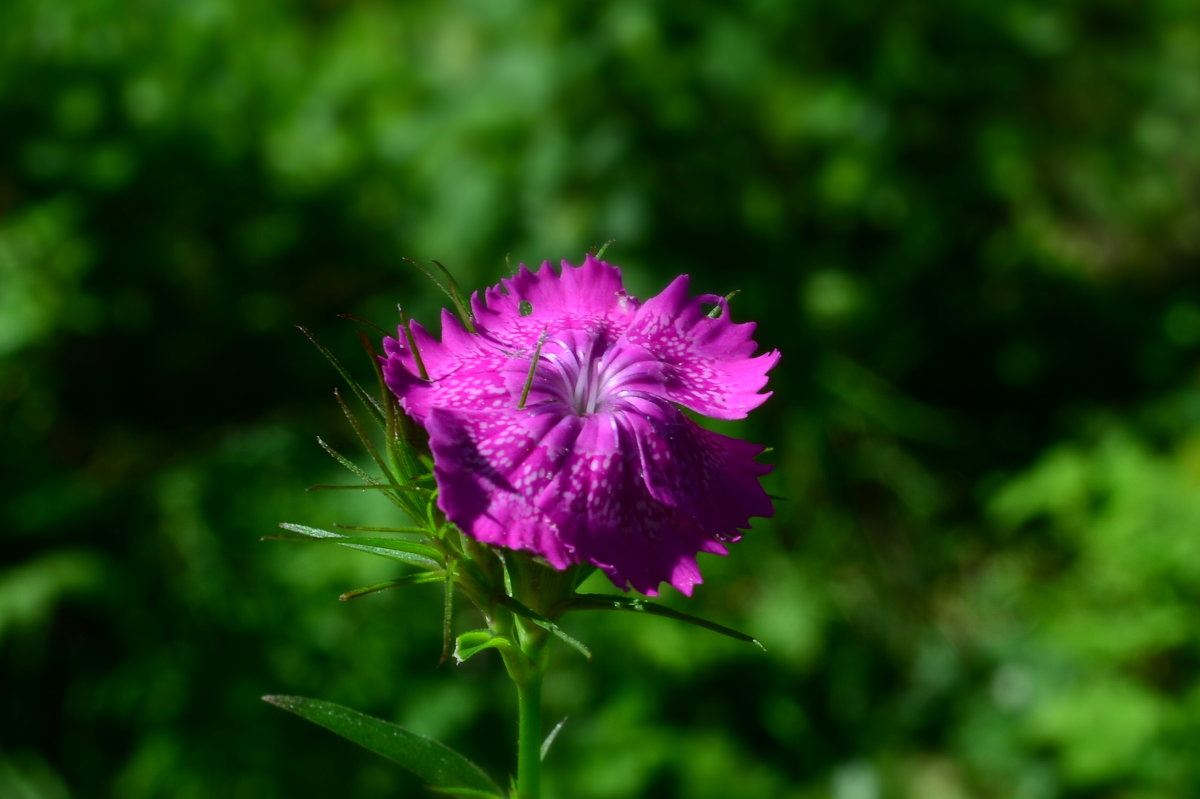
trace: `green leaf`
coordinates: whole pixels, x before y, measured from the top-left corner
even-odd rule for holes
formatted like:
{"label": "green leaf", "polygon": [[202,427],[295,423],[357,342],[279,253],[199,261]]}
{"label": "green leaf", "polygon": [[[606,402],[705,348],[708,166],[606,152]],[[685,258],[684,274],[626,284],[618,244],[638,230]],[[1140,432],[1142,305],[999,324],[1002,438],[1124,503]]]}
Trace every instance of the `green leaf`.
{"label": "green leaf", "polygon": [[[317,438],[318,443],[326,452],[343,466],[364,481],[367,488],[383,490],[388,498],[415,521],[419,519],[420,502],[411,498],[412,493],[427,493],[428,489],[398,481],[381,459],[341,397],[339,392],[335,391],[336,399],[365,446],[388,476],[384,481],[371,475],[345,456],[336,450],[320,437]],[[319,489],[344,488],[328,486],[312,486],[310,490]]]}
{"label": "green leaf", "polygon": [[461,664],[477,653],[490,649],[512,649],[512,643],[508,638],[496,635],[487,629],[479,629],[460,634],[457,638],[453,654],[456,661]]}
{"label": "green leaf", "polygon": [[514,613],[530,621],[546,630],[577,650],[589,660],[593,657],[589,648],[581,642],[571,636],[550,620],[532,610],[512,597],[507,595],[500,596],[500,602]]}
{"label": "green leaf", "polygon": [[404,260],[415,266],[451,300],[468,332],[472,334],[476,332],[474,325],[474,318],[464,302],[460,289],[450,270],[440,262],[436,260],[433,261],[447,281],[443,284],[432,272],[419,262],[411,258],[405,257]]}
{"label": "green leaf", "polygon": [[[383,482],[394,484],[405,484],[391,470],[391,466],[380,454],[356,417],[342,397],[340,391],[335,390],[335,397],[347,420],[372,459],[384,474],[387,479]],[[402,509],[407,510],[406,503],[401,494],[393,498]],[[380,482],[367,477],[367,482]],[[329,451],[330,449],[322,440],[321,444]]]}
{"label": "green leaf", "polygon": [[347,601],[393,588],[442,581],[442,575],[424,572],[409,575],[399,578],[343,592],[338,598],[341,601]]}
{"label": "green leaf", "polygon": [[384,485],[381,481],[372,476],[348,458],[333,448],[318,435],[317,440],[318,444],[332,457],[336,460],[344,467],[368,483],[379,485]]}
{"label": "green leaf", "polygon": [[442,621],[443,643],[438,665],[442,665],[448,660],[452,653],[451,646],[453,618],[453,604],[454,592],[453,569],[448,567],[443,574],[443,617]]}
{"label": "green leaf", "polygon": [[428,380],[429,376],[411,330],[411,320],[402,307],[398,305],[397,309],[400,315],[401,323],[400,327],[404,332],[406,345],[411,353],[418,372],[419,377],[423,380]]}
{"label": "green leaf", "polygon": [[368,327],[381,336],[388,336],[392,335],[392,331],[387,330],[376,323],[359,315],[351,313],[338,314],[339,318],[343,318],[361,325]]}
{"label": "green leaf", "polygon": [[378,402],[358,383],[330,350],[310,331],[302,326],[298,326],[299,331],[308,338],[334,367],[346,382],[358,398],[368,410],[377,423],[383,426],[386,420],[383,410]]}
{"label": "green leaf", "polygon": [[279,527],[300,534],[296,537],[286,536],[264,536],[268,540],[311,541],[322,541],[412,564],[426,569],[439,569],[443,567],[441,553],[434,547],[420,543],[395,539],[381,538],[350,537],[329,531],[291,523],[281,523]]}
{"label": "green leaf", "polygon": [[300,716],[404,767],[425,781],[429,787],[452,795],[501,799],[502,791],[477,765],[445,745],[396,725],[330,702],[302,697],[270,695],[262,697],[264,701]]}
{"label": "green leaf", "polygon": [[694,625],[740,641],[754,644],[765,652],[765,647],[756,639],[744,633],[702,618],[681,612],[665,606],[655,604],[647,600],[635,597],[599,594],[577,594],[566,603],[565,611],[578,610],[617,610],[642,613],[668,618]]}
{"label": "green leaf", "polygon": [[545,738],[541,746],[540,753],[540,758],[544,761],[550,748],[565,725],[568,719],[567,717],[563,717],[553,728]]}
{"label": "green leaf", "polygon": [[425,536],[429,535],[428,531],[422,527],[407,526],[403,527],[372,526],[356,525],[347,525],[334,522],[333,526],[341,530],[364,532],[415,534]]}
{"label": "green leaf", "polygon": [[308,491],[328,490],[339,491],[363,491],[374,490],[409,491],[429,495],[433,493],[431,489],[424,487],[411,485],[376,483],[369,483],[362,484],[343,485],[335,484],[317,484],[307,487]]}
{"label": "green leaf", "polygon": [[447,282],[448,293],[459,314],[460,318],[470,334],[475,334],[474,318],[464,302],[459,287],[450,270],[439,261],[434,258],[433,263],[440,269]]}

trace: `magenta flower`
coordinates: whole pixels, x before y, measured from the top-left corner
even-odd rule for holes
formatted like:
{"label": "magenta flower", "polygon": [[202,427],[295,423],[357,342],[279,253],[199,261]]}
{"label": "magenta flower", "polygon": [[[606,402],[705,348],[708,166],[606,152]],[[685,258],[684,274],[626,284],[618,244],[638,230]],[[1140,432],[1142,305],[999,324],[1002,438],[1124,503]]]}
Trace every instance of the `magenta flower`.
{"label": "magenta flower", "polygon": [[[733,324],[724,299],[713,295],[689,296],[687,275],[679,276],[659,295],[643,303],[625,293],[618,268],[589,256],[579,268],[565,262],[557,275],[548,261],[534,274],[522,265],[517,274],[471,299],[475,335],[447,310],[443,312],[441,342],[415,323],[410,325],[416,358],[404,335],[384,339],[383,375],[405,411],[428,431],[439,491],[438,504],[449,520],[478,541],[534,553],[559,570],[582,563],[600,567],[616,585],[653,595],[665,580],[687,595],[701,581],[697,553],[726,554],[725,543],[737,540],[752,516],[770,517],[774,510],[758,479],[772,468],[754,460],[764,447],[706,430],[687,417],[679,406],[713,418],[739,419],[766,400],[767,373],[780,358],[777,350],[754,357],[753,323]],[[721,311],[714,319],[705,310],[715,304]]]}

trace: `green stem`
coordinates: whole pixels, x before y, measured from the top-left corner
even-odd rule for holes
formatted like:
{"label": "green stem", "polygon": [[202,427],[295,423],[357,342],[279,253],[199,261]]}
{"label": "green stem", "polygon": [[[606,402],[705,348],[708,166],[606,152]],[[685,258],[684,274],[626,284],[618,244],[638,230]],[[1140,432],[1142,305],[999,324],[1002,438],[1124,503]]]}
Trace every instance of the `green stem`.
{"label": "green stem", "polygon": [[[516,646],[501,650],[507,670],[517,689],[518,705],[518,741],[516,787],[513,799],[540,799],[542,748],[541,700],[543,680],[547,668],[549,635],[548,631],[529,619],[514,614],[511,606],[495,608],[491,621],[493,631],[510,639]],[[537,614],[553,618],[556,610],[572,592],[575,571],[559,572],[534,561],[524,553],[512,552],[505,555],[503,561],[506,590],[512,598]]]}
{"label": "green stem", "polygon": [[517,681],[518,707],[518,746],[517,799],[540,799],[540,781],[542,736],[541,727],[541,700],[542,672],[540,668],[535,668],[525,681]]}
{"label": "green stem", "polygon": [[544,630],[533,625],[525,626],[506,609],[501,609],[492,620],[491,626],[495,633],[509,638],[517,646],[502,649],[501,653],[507,672],[517,689],[518,707],[518,735],[516,789],[512,799],[540,799],[542,730],[541,725],[541,692],[546,663],[546,635]]}

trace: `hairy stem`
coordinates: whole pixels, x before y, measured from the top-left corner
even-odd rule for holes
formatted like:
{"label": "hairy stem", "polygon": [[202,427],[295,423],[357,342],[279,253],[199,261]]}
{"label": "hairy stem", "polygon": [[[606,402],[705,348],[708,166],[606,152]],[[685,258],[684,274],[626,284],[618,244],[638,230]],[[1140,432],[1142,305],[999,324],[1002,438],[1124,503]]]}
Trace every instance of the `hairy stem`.
{"label": "hairy stem", "polygon": [[542,683],[546,665],[545,632],[514,617],[508,609],[500,608],[493,617],[490,625],[494,633],[508,638],[515,645],[500,651],[507,672],[516,687],[518,703],[518,731],[516,789],[512,799],[540,799],[542,730],[541,725],[541,703]]}
{"label": "hairy stem", "polygon": [[518,705],[518,748],[517,799],[540,799],[541,751],[542,738],[541,717],[541,700],[542,674],[540,669],[536,669],[525,681],[517,683]]}

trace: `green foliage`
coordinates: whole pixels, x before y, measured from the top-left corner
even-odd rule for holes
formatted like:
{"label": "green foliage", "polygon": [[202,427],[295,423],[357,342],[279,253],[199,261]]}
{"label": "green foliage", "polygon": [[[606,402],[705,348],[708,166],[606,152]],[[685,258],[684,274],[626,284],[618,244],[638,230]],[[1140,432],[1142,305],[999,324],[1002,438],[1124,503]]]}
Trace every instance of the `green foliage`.
{"label": "green foliage", "polygon": [[328,729],[415,772],[430,787],[451,795],[501,797],[501,790],[473,763],[435,741],[412,733],[398,726],[325,701],[291,696],[266,696],[264,701],[291,712]]}
{"label": "green foliage", "polygon": [[755,644],[761,649],[762,643],[750,636],[719,624],[664,606],[659,605],[636,596],[627,596],[599,594],[580,594],[571,598],[567,607],[570,610],[619,610],[669,618],[709,630],[734,639]]}
{"label": "green foliage", "polygon": [[[572,610],[626,610],[667,617],[761,646],[755,639],[718,624],[637,598],[576,592],[593,567],[574,566],[560,572],[524,553],[492,548],[465,536],[435,507],[430,453],[407,437],[399,404],[388,388],[381,369],[377,365],[378,398],[357,382],[317,337],[301,329],[342,376],[375,422],[383,443],[378,447],[354,413],[334,392],[346,420],[382,474],[374,476],[318,438],[321,448],[362,482],[356,485],[318,485],[320,489],[377,490],[407,516],[405,527],[352,527],[384,535],[400,535],[404,538],[348,536],[296,523],[279,525],[296,536],[268,535],[271,540],[318,542],[376,555],[418,570],[397,578],[341,593],[340,600],[356,598],[388,589],[439,582],[444,586],[442,663],[452,654],[458,665],[485,650],[498,651],[518,697],[517,758],[511,796],[532,799],[540,796],[541,761],[561,723],[548,738],[543,738],[541,692],[547,664],[546,645],[554,636],[591,660],[592,652],[555,622]],[[272,695],[263,698],[269,703],[294,712],[408,768],[426,781],[426,787],[453,795],[499,797],[499,790],[476,765],[437,741],[414,734],[395,725],[325,701]],[[452,651],[455,596],[467,598],[488,627],[457,634]],[[453,278],[443,266],[450,288],[447,293],[453,302],[458,295]],[[410,322],[402,319],[403,334],[414,344]],[[378,360],[373,347],[364,341],[371,360]],[[457,301],[458,309],[466,317],[465,305]]]}
{"label": "green foliage", "polygon": [[[548,797],[1177,797],[1195,792],[1200,692],[1198,533],[1200,296],[1194,273],[1200,238],[1200,23],[1193,0],[1032,2],[663,4],[629,0],[572,6],[529,2],[287,3],[276,0],[5,0],[0,6],[0,506],[4,543],[0,606],[0,795],[24,797],[394,796],[421,790],[420,780],[266,709],[255,698],[274,690],[327,697],[447,743],[495,775],[509,771],[511,701],[491,650],[440,670],[443,582],[334,601],[349,588],[389,584],[412,567],[326,542],[260,545],[283,518],[367,539],[408,523],[383,488],[302,493],[302,486],[347,482],[314,438],[379,475],[420,466],[374,459],[329,393],[338,380],[293,327],[310,328],[363,384],[374,381],[343,313],[396,325],[396,307],[428,324],[447,299],[403,258],[447,263],[467,294],[524,261],[580,256],[605,242],[639,295],[686,271],[700,290],[729,294],[734,318],[759,320],[758,340],[785,353],[768,404],[735,432],[771,444],[779,516],[703,567],[707,583],[691,601],[667,595],[663,605],[750,632],[768,652],[645,614],[571,614],[555,624],[595,653],[591,663],[560,646],[544,695],[553,718],[569,717],[547,765]],[[346,394],[356,418],[402,424]],[[464,604],[456,631],[480,626]]]}

